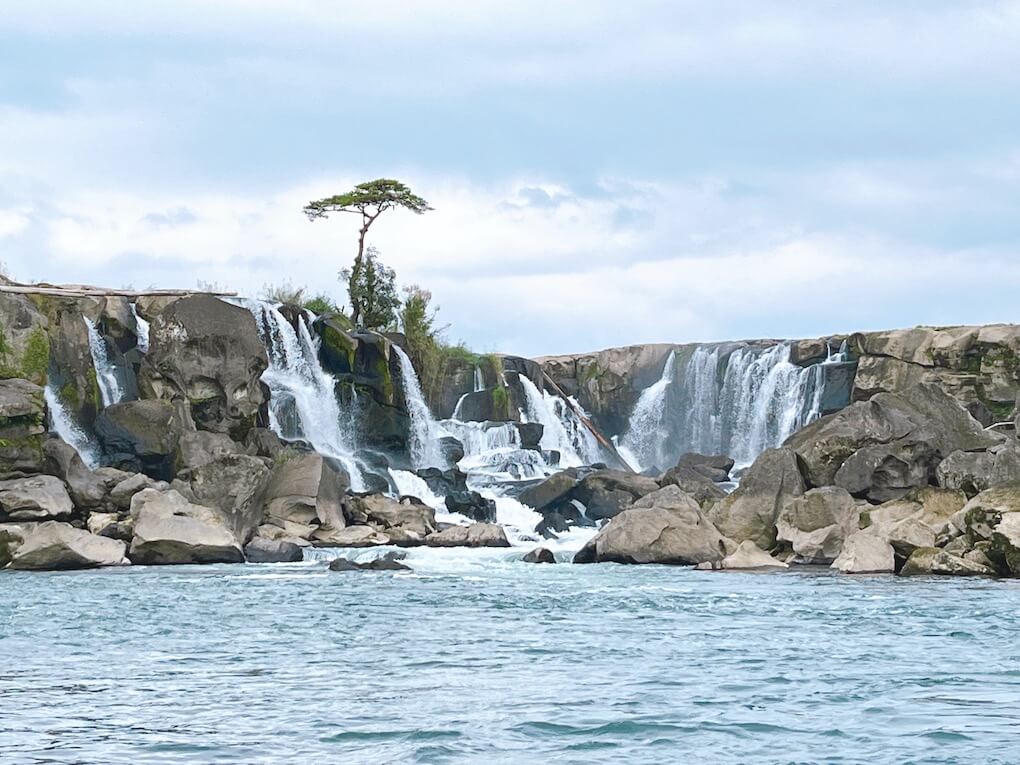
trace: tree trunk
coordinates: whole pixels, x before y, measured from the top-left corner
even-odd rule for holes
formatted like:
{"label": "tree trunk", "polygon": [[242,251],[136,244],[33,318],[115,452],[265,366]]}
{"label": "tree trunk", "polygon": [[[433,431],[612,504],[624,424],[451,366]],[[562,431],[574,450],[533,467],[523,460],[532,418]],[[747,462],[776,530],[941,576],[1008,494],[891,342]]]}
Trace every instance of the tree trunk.
{"label": "tree trunk", "polygon": [[363,259],[365,240],[366,235],[372,220],[366,216],[363,219],[363,225],[359,232],[358,251],[352,268],[348,286],[352,313],[351,318],[353,326],[358,326],[362,310],[355,286],[357,284],[363,265]]}

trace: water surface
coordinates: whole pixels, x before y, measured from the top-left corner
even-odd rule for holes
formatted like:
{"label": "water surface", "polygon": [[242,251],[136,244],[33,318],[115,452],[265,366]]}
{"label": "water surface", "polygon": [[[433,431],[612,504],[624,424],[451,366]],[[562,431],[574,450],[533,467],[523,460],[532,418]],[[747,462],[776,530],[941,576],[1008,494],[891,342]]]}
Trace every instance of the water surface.
{"label": "water surface", "polygon": [[1017,583],[834,576],[816,572],[769,574],[713,573],[666,567],[530,565],[513,560],[521,551],[418,550],[410,553],[414,574],[330,574],[321,560],[301,564],[144,568],[84,572],[0,574],[0,750],[6,763],[514,762],[601,763],[1008,763],[1020,759],[1020,645]]}

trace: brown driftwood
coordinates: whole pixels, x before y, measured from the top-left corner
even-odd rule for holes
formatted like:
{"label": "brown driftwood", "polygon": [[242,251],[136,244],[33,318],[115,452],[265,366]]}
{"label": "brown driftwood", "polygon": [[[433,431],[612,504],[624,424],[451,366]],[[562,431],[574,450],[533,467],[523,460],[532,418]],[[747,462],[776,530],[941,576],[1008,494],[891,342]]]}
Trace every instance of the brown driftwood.
{"label": "brown driftwood", "polygon": [[619,453],[614,444],[601,433],[584,413],[551,378],[543,368],[542,372],[544,381],[564,402],[573,412],[578,419],[594,436],[599,443],[616,458],[619,463],[632,472],[633,468],[629,464]]}

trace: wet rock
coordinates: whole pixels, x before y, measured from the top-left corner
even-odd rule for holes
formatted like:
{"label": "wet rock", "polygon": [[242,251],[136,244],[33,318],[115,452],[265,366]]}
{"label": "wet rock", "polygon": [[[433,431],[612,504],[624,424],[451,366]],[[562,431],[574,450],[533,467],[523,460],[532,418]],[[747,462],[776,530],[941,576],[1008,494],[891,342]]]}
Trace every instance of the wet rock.
{"label": "wet rock", "polygon": [[104,408],[96,421],[96,433],[112,465],[130,472],[142,472],[157,480],[170,481],[175,473],[174,460],[180,438],[184,428],[173,405],[169,401],[144,400],[124,402]]}
{"label": "wet rock", "polygon": [[86,466],[74,448],[57,437],[46,438],[42,448],[45,456],[44,472],[64,481],[75,507],[80,510],[91,510],[108,509],[109,502],[110,482],[109,478],[91,470]]}
{"label": "wet rock", "polygon": [[246,560],[251,563],[265,563],[298,562],[303,561],[303,549],[298,545],[288,541],[267,539],[256,535],[244,548],[244,555]]}
{"label": "wet rock", "polygon": [[445,499],[445,504],[449,512],[464,515],[476,522],[491,523],[496,523],[496,502],[486,498],[474,491],[459,491],[448,494]]}
{"label": "wet rock", "polygon": [[771,549],[776,543],[776,521],[779,514],[788,501],[803,494],[805,490],[804,480],[799,471],[795,454],[790,448],[768,449],[759,456],[745,474],[739,487],[712,507],[708,516],[723,535],[739,543],[746,540],[754,542],[760,549]]}
{"label": "wet rock", "polygon": [[219,511],[192,503],[175,490],[160,492],[147,488],[132,498],[131,514],[135,522],[134,533],[128,555],[133,563],[148,565],[201,563],[227,563],[242,562],[244,558],[240,543]]}
{"label": "wet rock", "polygon": [[544,432],[544,425],[541,423],[515,423],[514,427],[516,428],[519,435],[521,448],[526,450],[541,451],[540,443]]}
{"label": "wet rock", "polygon": [[576,468],[569,468],[552,475],[543,481],[526,489],[520,494],[519,499],[522,503],[540,512],[566,498],[580,482],[582,475]]}
{"label": "wet rock", "polygon": [[129,563],[125,555],[125,544],[120,541],[95,535],[67,524],[54,521],[23,524],[14,535],[20,537],[20,542],[14,546],[7,567],[12,569],[33,570],[63,570],[125,565]]}
{"label": "wet rock", "polygon": [[439,451],[446,463],[454,465],[464,458],[465,453],[463,444],[457,439],[451,436],[443,436],[438,439],[439,445]]}
{"label": "wet rock", "polygon": [[332,560],[329,564],[329,570],[340,572],[367,571],[412,571],[410,567],[396,560],[385,558],[380,558],[361,563],[344,558],[339,558]]}
{"label": "wet rock", "polygon": [[398,501],[384,495],[377,495],[351,496],[345,498],[344,505],[347,516],[360,522],[379,526],[388,536],[391,529],[400,529],[411,532],[422,538],[436,531],[435,511],[418,501],[407,498]]}
{"label": "wet rock", "polygon": [[549,549],[542,547],[537,547],[526,554],[522,559],[523,562],[530,563],[540,563],[553,564],[556,562],[554,554]]}
{"label": "wet rock", "polygon": [[344,528],[327,530],[322,528],[316,532],[313,538],[313,543],[318,546],[331,547],[347,547],[354,548],[369,547],[389,544],[390,540],[388,536],[369,526],[355,525]]}
{"label": "wet rock", "polygon": [[846,574],[894,573],[895,568],[895,550],[885,539],[870,531],[865,530],[853,533],[845,540],[839,553],[830,567]]}
{"label": "wet rock", "polygon": [[917,548],[898,573],[902,576],[931,575],[956,576],[995,576],[994,571],[982,565],[951,554],[942,549],[932,548]]}
{"label": "wet rock", "polygon": [[587,517],[596,521],[614,517],[636,500],[659,490],[660,486],[654,478],[611,469],[603,469],[584,476],[571,493],[571,497],[585,505]]}
{"label": "wet rock", "polygon": [[426,539],[426,545],[432,547],[509,547],[510,544],[501,525],[489,523],[474,523],[467,526],[455,526],[430,534]]}
{"label": "wet rock", "polygon": [[724,538],[693,499],[674,486],[668,486],[640,499],[607,523],[574,558],[574,563],[609,562],[638,564],[643,563],[659,563],[681,565],[695,565],[706,562],[721,561],[727,554]]}
{"label": "wet rock", "polygon": [[60,479],[45,474],[31,477],[0,481],[0,517],[7,521],[42,521],[69,517],[74,513],[74,507],[65,485]]}
{"label": "wet rock", "polygon": [[845,540],[859,529],[859,509],[854,500],[847,491],[837,486],[809,490],[802,496],[790,500],[780,513],[777,522],[777,540],[790,546],[795,556],[794,562],[809,564],[831,564],[839,554]]}
{"label": "wet rock", "polygon": [[166,308],[153,319],[150,329],[150,347],[139,373],[139,387],[144,397],[180,403],[199,429],[228,434],[235,440],[243,441],[250,430],[264,419],[269,391],[259,378],[268,365],[268,359],[253,316],[247,309],[232,305],[208,295],[195,295],[180,299]]}
{"label": "wet rock", "polygon": [[423,479],[430,490],[438,496],[444,496],[450,493],[468,491],[465,473],[456,468],[444,470],[433,467],[416,470],[416,475]]}
{"label": "wet rock", "polygon": [[751,540],[745,540],[738,545],[735,550],[719,561],[709,561],[698,564],[696,568],[704,570],[759,570],[782,569],[789,568],[788,564],[775,558],[759,548]]}

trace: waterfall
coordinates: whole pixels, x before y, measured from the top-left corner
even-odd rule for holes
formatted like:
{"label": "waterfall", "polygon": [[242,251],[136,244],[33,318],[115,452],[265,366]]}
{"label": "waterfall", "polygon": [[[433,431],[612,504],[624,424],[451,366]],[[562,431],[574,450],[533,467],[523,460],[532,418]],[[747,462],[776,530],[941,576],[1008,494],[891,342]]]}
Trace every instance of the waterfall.
{"label": "waterfall", "polygon": [[75,423],[54,389],[52,383],[48,383],[44,389],[44,396],[49,415],[49,430],[55,433],[64,441],[73,447],[84,463],[90,469],[94,469],[100,465],[100,450],[98,444],[79,426]]}
{"label": "waterfall", "polygon": [[323,369],[319,361],[317,341],[309,330],[307,316],[299,317],[297,331],[276,308],[262,301],[244,300],[238,302],[253,314],[269,359],[269,365],[261,377],[272,392],[269,407],[271,429],[285,440],[307,440],[318,453],[340,460],[350,477],[352,490],[365,490],[363,473],[354,456],[356,445],[354,422],[351,410],[343,411],[337,399],[335,378]]}
{"label": "waterfall", "polygon": [[629,428],[621,442],[624,453],[633,457],[636,467],[666,469],[684,452],[693,451],[709,454],[728,454],[738,465],[747,466],[764,450],[779,445],[794,432],[820,416],[824,391],[824,365],[845,361],[845,348],[834,354],[831,349],[825,362],[802,368],[790,362],[790,345],[779,344],[769,347],[742,346],[727,355],[721,346],[698,346],[691,355],[679,376],[676,372],[674,355],[670,355],[660,380],[643,391],[630,418]]}
{"label": "waterfall", "polygon": [[424,398],[417,375],[410,359],[402,349],[394,344],[391,349],[397,354],[400,366],[405,402],[410,418],[410,427],[408,448],[412,464],[415,468],[432,467],[447,467],[447,461],[440,448],[439,438],[448,435],[433,417]]}
{"label": "waterfall", "polygon": [[95,322],[83,315],[88,334],[90,351],[104,407],[120,402],[124,397],[124,391],[116,373],[116,369],[109,359],[108,347]]}
{"label": "waterfall", "polygon": [[660,379],[644,390],[641,394],[631,415],[627,431],[618,444],[619,451],[635,470],[640,470],[646,467],[661,467],[665,442],[663,429],[667,412],[666,395],[675,378],[676,362],[674,350],[669,352]]}
{"label": "waterfall", "polygon": [[[480,367],[475,366],[473,372],[473,392],[481,392],[484,388],[484,382]],[[462,406],[464,401],[469,394],[465,393],[459,397],[451,418],[455,420],[460,420]]]}
{"label": "waterfall", "polygon": [[519,379],[525,394],[526,405],[521,414],[529,422],[538,422],[544,426],[540,445],[542,449],[559,452],[560,456],[559,467],[573,467],[601,462],[604,457],[600,446],[592,433],[580,420],[571,405],[579,411],[583,411],[574,398],[569,399],[570,404],[561,397],[542,391],[525,375],[520,375]]}
{"label": "waterfall", "polygon": [[135,303],[131,303],[130,308],[136,324],[137,349],[144,354],[148,352],[149,348],[150,323],[139,315]]}

